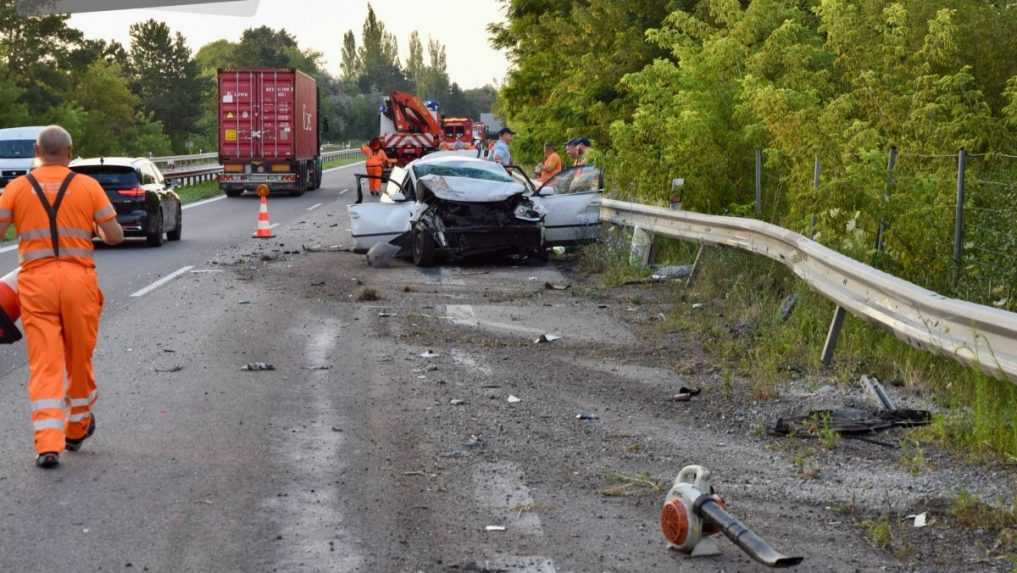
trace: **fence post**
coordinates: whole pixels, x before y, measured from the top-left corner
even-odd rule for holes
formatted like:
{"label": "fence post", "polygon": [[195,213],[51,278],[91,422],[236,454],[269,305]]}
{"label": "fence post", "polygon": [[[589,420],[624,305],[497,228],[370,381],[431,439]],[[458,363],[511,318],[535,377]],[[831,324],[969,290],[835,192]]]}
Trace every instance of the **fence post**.
{"label": "fence post", "polygon": [[[813,186],[816,193],[816,199],[818,202],[818,194],[820,186],[821,172],[821,163],[818,154],[816,154],[814,162],[814,171]],[[815,238],[815,229],[817,220],[815,211],[812,216],[810,234],[810,238]]]}
{"label": "fence post", "polygon": [[964,229],[964,212],[965,190],[966,160],[966,149],[960,149],[958,155],[957,180],[957,192],[955,216],[954,241],[953,257],[955,266],[955,275],[954,280],[955,284],[959,280],[962,266]]}
{"label": "fence post", "polygon": [[761,149],[757,149],[755,152],[755,212],[757,217],[762,217],[762,167],[763,153]]}
{"label": "fence post", "polygon": [[637,226],[634,228],[631,243],[630,260],[630,264],[635,266],[648,267],[652,262],[653,258],[654,234]]}
{"label": "fence post", "polygon": [[[888,208],[894,182],[893,176],[898,152],[896,146],[891,146],[889,153],[886,184],[884,194],[883,209]],[[881,216],[879,227],[877,233],[875,249],[877,254],[881,253],[883,246],[883,237],[886,230],[886,224],[885,219]]]}

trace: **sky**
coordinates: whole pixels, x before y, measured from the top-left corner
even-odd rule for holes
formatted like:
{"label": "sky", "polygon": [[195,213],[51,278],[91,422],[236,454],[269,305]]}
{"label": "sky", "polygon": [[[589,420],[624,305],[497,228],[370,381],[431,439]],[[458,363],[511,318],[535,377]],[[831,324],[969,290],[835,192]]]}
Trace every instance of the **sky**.
{"label": "sky", "polygon": [[[240,17],[191,11],[187,8],[126,10],[74,14],[69,23],[82,31],[90,38],[117,40],[126,46],[129,42],[128,28],[131,24],[152,18],[163,21],[174,31],[182,32],[193,52],[209,42],[219,39],[238,40],[244,29],[264,25],[284,28],[296,37],[301,49],[311,49],[323,53],[328,72],[339,76],[342,36],[348,30],[353,29],[359,41],[362,25],[367,13],[368,0],[261,0],[254,16]],[[490,46],[486,28],[489,23],[504,20],[504,14],[498,0],[372,0],[371,4],[379,18],[398,39],[400,56],[405,64],[409,33],[418,29],[425,44],[429,35],[447,45],[448,71],[451,79],[466,89],[501,82],[509,65],[504,54]]]}

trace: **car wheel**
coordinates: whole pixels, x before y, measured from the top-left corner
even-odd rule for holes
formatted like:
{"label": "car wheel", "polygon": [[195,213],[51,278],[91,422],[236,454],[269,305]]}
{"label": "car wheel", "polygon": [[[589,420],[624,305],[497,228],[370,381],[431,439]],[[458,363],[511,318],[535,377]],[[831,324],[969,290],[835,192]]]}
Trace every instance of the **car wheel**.
{"label": "car wheel", "polygon": [[527,261],[536,266],[542,266],[548,264],[550,257],[550,250],[542,248],[537,250],[536,250],[527,257]]}
{"label": "car wheel", "polygon": [[180,241],[182,234],[182,209],[178,204],[176,219],[176,223],[175,227],[171,230],[167,232],[166,236],[169,241]]}
{"label": "car wheel", "polygon": [[224,191],[226,196],[230,198],[234,198],[239,197],[243,194],[243,190],[228,189]]}
{"label": "car wheel", "polygon": [[413,232],[413,260],[415,265],[419,267],[429,267],[434,265],[435,261],[435,245],[434,240],[430,233],[416,225]]}
{"label": "car wheel", "polygon": [[161,211],[157,216],[154,231],[146,236],[147,244],[152,247],[159,247],[163,244],[165,232],[164,223]]}

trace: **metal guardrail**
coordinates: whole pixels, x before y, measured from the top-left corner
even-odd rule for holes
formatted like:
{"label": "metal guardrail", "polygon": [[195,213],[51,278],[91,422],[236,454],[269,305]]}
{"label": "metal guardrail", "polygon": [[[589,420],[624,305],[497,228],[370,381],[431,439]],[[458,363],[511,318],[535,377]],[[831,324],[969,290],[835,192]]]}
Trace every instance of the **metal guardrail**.
{"label": "metal guardrail", "polygon": [[809,285],[837,305],[824,350],[824,359],[831,357],[845,312],[849,312],[869,322],[889,329],[897,338],[914,347],[944,355],[996,377],[1017,383],[1017,314],[944,296],[861,263],[794,232],[759,220],[710,215],[604,199],[601,206],[601,221],[623,226],[635,227],[638,231],[678,239],[732,247],[768,257],[785,265]]}
{"label": "metal guardrail", "polygon": [[[222,171],[222,166],[217,163],[209,165],[209,161],[218,161],[218,153],[206,153],[193,155],[157,157],[152,158],[162,171],[165,179],[175,182],[182,186],[191,185],[205,181],[215,180]],[[326,162],[341,159],[355,159],[361,157],[360,149],[341,149],[343,150],[328,151],[321,154],[322,161]],[[193,165],[196,163],[205,163],[202,165]]]}

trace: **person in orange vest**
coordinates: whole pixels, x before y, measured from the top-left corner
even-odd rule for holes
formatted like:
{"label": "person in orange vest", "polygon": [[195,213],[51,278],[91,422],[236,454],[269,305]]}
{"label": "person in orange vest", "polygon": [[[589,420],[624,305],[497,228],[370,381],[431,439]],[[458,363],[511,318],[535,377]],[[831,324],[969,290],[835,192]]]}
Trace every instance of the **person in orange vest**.
{"label": "person in orange vest", "polygon": [[366,159],[366,167],[369,178],[370,193],[373,195],[379,195],[381,190],[383,173],[384,167],[395,164],[394,160],[389,159],[382,146],[381,138],[374,138],[366,145],[362,146],[361,150]]}
{"label": "person in orange vest", "polygon": [[563,163],[561,157],[557,153],[551,143],[546,143],[544,147],[544,154],[545,158],[543,163],[539,167],[538,179],[540,183],[545,183],[563,170]]}
{"label": "person in orange vest", "polygon": [[96,400],[96,386],[92,360],[103,303],[92,255],[92,239],[96,231],[107,244],[114,245],[123,241],[123,231],[116,219],[116,213],[105,192],[97,181],[87,176],[74,173],[67,167],[72,157],[72,140],[70,134],[60,126],[49,126],[39,133],[34,153],[41,166],[9,183],[0,199],[0,236],[4,235],[12,222],[18,232],[21,269],[18,279],[18,295],[26,341],[29,366],[28,391],[31,405],[37,466],[48,469],[59,465],[59,456],[64,450],[77,451],[95,431],[96,423],[92,408]]}

